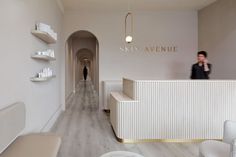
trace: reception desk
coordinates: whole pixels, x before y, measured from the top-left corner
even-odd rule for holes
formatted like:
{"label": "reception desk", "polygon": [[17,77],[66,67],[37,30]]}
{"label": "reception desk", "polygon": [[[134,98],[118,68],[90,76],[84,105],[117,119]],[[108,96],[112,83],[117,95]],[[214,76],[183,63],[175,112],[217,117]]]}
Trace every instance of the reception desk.
{"label": "reception desk", "polygon": [[222,139],[223,131],[223,122],[228,119],[232,120],[236,120],[236,81],[232,80],[139,80],[123,79],[123,92],[112,92],[110,100],[110,118],[113,129],[116,136],[119,141],[124,143],[148,141],[187,141],[209,139]]}
{"label": "reception desk", "polygon": [[122,81],[116,80],[105,80],[107,81],[103,81],[103,93],[102,91],[103,95],[103,110],[108,111],[110,110],[109,104],[110,100],[110,93],[113,91],[118,92],[122,91]]}

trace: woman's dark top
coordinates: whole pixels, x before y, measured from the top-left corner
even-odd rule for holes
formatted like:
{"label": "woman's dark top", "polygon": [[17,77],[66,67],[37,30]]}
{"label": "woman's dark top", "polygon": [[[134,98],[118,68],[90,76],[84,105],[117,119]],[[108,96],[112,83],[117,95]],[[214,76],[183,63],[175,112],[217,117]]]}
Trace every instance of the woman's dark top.
{"label": "woman's dark top", "polygon": [[204,71],[204,65],[199,65],[199,63],[195,63],[197,64],[193,64],[192,67],[191,75],[191,79],[209,79],[209,75],[211,72],[211,66],[212,68],[211,64],[208,64],[209,71]]}

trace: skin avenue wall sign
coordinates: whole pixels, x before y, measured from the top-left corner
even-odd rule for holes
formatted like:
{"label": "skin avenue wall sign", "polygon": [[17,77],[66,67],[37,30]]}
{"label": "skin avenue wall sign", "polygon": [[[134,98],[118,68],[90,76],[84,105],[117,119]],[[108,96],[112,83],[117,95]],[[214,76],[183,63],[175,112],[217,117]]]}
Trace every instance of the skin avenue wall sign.
{"label": "skin avenue wall sign", "polygon": [[154,53],[158,53],[173,52],[177,52],[177,46],[148,46],[150,47],[146,46],[144,49],[145,52]]}
{"label": "skin avenue wall sign", "polygon": [[123,52],[138,52],[153,53],[173,53],[178,51],[178,46],[168,46],[170,45],[166,46],[161,45],[149,46],[145,46],[141,48],[133,45],[126,45],[122,47],[120,47],[121,52],[122,51]]}

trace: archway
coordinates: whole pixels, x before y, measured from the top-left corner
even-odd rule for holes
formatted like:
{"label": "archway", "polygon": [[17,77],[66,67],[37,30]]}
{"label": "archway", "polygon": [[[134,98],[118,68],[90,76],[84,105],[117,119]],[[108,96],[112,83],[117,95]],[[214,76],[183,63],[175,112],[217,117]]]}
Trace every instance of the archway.
{"label": "archway", "polygon": [[89,70],[89,78],[93,85],[94,89],[98,94],[99,90],[99,44],[96,36],[92,33],[88,31],[82,30],[74,32],[70,35],[66,42],[65,64],[65,99],[68,100],[76,91],[78,83],[83,79],[82,74],[82,68],[86,65],[88,66]]}

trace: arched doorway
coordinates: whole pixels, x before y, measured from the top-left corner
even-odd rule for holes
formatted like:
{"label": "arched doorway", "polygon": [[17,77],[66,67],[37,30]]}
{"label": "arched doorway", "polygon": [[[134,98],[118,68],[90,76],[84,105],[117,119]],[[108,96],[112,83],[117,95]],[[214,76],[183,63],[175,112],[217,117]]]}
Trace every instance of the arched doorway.
{"label": "arched doorway", "polygon": [[65,66],[65,97],[67,101],[76,91],[78,83],[83,79],[82,70],[85,65],[88,69],[89,73],[88,74],[88,79],[92,82],[94,90],[98,93],[99,91],[99,51],[98,53],[99,48],[99,44],[96,36],[90,32],[83,30],[79,30],[81,31],[77,31],[70,35],[66,42]]}

